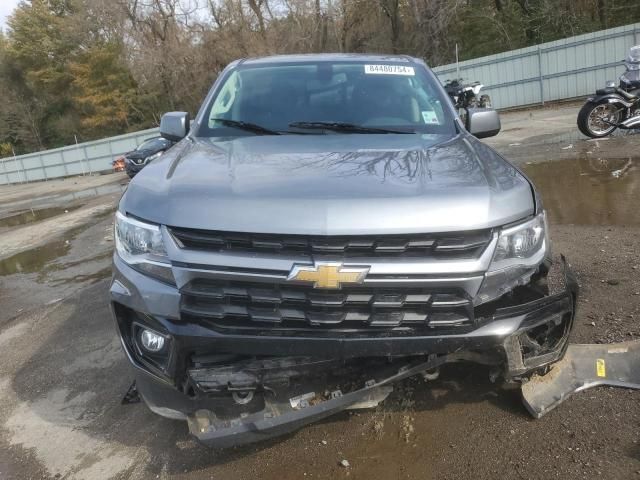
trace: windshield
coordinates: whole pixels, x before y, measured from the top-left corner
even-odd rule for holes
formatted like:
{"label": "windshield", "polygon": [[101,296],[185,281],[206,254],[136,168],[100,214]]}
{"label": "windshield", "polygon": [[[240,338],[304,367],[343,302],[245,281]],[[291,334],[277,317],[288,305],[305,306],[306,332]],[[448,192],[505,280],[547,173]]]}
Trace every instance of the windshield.
{"label": "windshield", "polygon": [[[236,122],[255,125],[280,133],[326,134],[331,133],[375,133],[374,128],[419,133],[456,134],[453,117],[443,106],[447,99],[441,95],[440,88],[421,65],[403,63],[327,62],[312,63],[305,62],[293,64],[244,65],[228,72],[204,111],[204,117],[195,135],[204,137],[254,135],[261,133],[255,129],[251,130]],[[303,122],[345,124],[355,125],[371,129],[334,129],[330,132],[317,126],[301,125]]]}
{"label": "windshield", "polygon": [[135,149],[138,151],[145,150],[160,150],[166,148],[168,142],[166,139],[158,137],[160,138],[155,138],[146,140],[139,146]]}

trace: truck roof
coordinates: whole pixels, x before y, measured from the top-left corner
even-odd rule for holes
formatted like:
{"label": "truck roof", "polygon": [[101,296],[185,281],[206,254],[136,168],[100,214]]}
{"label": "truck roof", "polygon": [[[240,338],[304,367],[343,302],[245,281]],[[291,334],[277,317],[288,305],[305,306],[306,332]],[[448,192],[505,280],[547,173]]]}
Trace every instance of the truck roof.
{"label": "truck roof", "polygon": [[418,60],[409,56],[403,55],[340,53],[319,53],[317,54],[301,54],[279,55],[252,58],[248,58],[241,61],[244,64],[289,63],[293,62],[298,63],[313,63],[327,61],[359,61],[392,62],[412,63]]}

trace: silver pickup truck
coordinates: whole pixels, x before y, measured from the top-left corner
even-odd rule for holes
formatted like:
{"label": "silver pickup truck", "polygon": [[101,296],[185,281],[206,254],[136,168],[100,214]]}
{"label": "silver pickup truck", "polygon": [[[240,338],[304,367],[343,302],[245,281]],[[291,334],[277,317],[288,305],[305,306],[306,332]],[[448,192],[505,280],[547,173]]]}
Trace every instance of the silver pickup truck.
{"label": "silver pickup truck", "polygon": [[161,122],[161,136],[178,143],[136,176],[121,199],[115,221],[116,246],[110,301],[124,350],[135,369],[137,390],[150,408],[162,416],[187,419],[192,433],[209,446],[225,446],[254,441],[284,433],[343,409],[374,406],[387,396],[394,382],[420,372],[431,379],[445,362],[485,363],[490,374],[507,382],[518,382],[563,358],[574,316],[578,285],[562,259],[552,263],[545,211],[532,183],[515,167],[477,139],[499,133],[499,114],[489,109],[469,109],[466,131],[441,85],[422,60],[402,56],[322,54],[236,60],[220,74],[192,123],[187,112],[166,113]]}

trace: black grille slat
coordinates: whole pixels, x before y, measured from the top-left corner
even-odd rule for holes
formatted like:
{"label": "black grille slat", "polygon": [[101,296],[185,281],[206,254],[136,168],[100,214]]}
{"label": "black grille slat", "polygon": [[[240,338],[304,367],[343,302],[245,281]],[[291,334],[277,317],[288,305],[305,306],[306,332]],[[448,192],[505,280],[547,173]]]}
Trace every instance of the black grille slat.
{"label": "black grille slat", "polygon": [[311,255],[315,255],[383,256],[412,255],[469,258],[479,255],[492,239],[492,230],[486,230],[449,234],[368,235],[364,236],[330,236],[284,235],[197,230],[174,227],[169,227],[180,248],[224,252],[240,252]]}
{"label": "black grille slat", "polygon": [[311,293],[306,296],[308,301],[311,306],[323,306],[328,307],[333,306],[333,307],[337,306],[342,307],[347,299],[346,295],[342,294],[333,295],[321,294],[315,294]]}
{"label": "black grille slat", "polygon": [[474,251],[487,245],[488,240],[485,232],[475,232],[473,233],[457,236],[440,238],[435,246],[435,250],[438,252],[455,252]]}
{"label": "black grille slat", "polygon": [[467,300],[456,295],[446,294],[439,294],[434,296],[432,300],[432,307],[441,308],[439,307],[446,308],[465,306],[468,303]]}
{"label": "black grille slat", "polygon": [[247,308],[247,313],[248,317],[253,321],[259,322],[268,323],[278,324],[282,322],[283,318],[282,314],[279,310],[275,309]]}
{"label": "black grille slat", "polygon": [[274,240],[275,241],[262,240],[252,239],[252,246],[257,249],[267,249],[282,250],[283,246],[282,242]]}
{"label": "black grille slat", "polygon": [[408,247],[409,243],[408,241],[378,241],[375,246],[375,252],[396,253],[402,253],[406,252]]}
{"label": "black grille slat", "polygon": [[[405,316],[405,312],[391,312],[387,313],[375,313],[371,316],[370,321],[370,325],[374,327],[395,327],[400,326]],[[426,321],[426,314],[425,319]]]}
{"label": "black grille slat", "polygon": [[463,325],[467,319],[463,315],[457,314],[454,312],[440,312],[432,315],[429,324],[432,328],[443,327],[454,327],[459,325]]}
{"label": "black grille slat", "polygon": [[259,331],[263,333],[283,331],[328,332],[346,330],[357,332],[408,331],[424,334],[440,329],[457,329],[474,326],[472,304],[461,291],[427,291],[423,288],[358,286],[335,290],[319,290],[309,286],[201,279],[196,279],[181,288],[181,312],[190,318],[201,319],[217,328]]}
{"label": "black grille slat", "polygon": [[338,325],[342,323],[345,319],[348,313],[343,311],[339,311],[337,312],[307,312],[306,315],[308,321],[310,325],[314,326],[333,325]]}
{"label": "black grille slat", "polygon": [[402,294],[376,294],[373,300],[372,306],[375,308],[401,308],[404,306],[406,299],[406,295]]}
{"label": "black grille slat", "polygon": [[245,307],[233,305],[226,305],[222,304],[218,305],[205,304],[183,303],[181,310],[184,313],[194,316],[199,316],[207,318],[221,319],[229,317],[247,317],[247,311]]}
{"label": "black grille slat", "polygon": [[256,303],[266,303],[278,305],[282,303],[282,298],[279,292],[277,291],[265,289],[247,289],[246,294],[240,298],[248,298],[251,302]]}
{"label": "black grille slat", "polygon": [[431,239],[417,239],[415,240],[410,240],[408,244],[409,249],[410,248],[424,248],[424,249],[433,247],[436,242],[435,240]]}

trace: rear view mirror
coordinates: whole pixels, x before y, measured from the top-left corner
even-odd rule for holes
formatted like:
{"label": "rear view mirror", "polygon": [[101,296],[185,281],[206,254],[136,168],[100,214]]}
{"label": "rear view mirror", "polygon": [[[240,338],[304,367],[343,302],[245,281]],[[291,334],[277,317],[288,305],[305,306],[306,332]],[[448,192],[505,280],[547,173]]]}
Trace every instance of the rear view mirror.
{"label": "rear view mirror", "polygon": [[500,116],[496,110],[485,108],[468,108],[468,129],[471,134],[478,138],[484,138],[494,136],[498,134],[501,128]]}
{"label": "rear view mirror", "polygon": [[168,112],[162,116],[160,124],[160,135],[169,140],[176,142],[182,139],[189,133],[190,121],[189,112]]}

